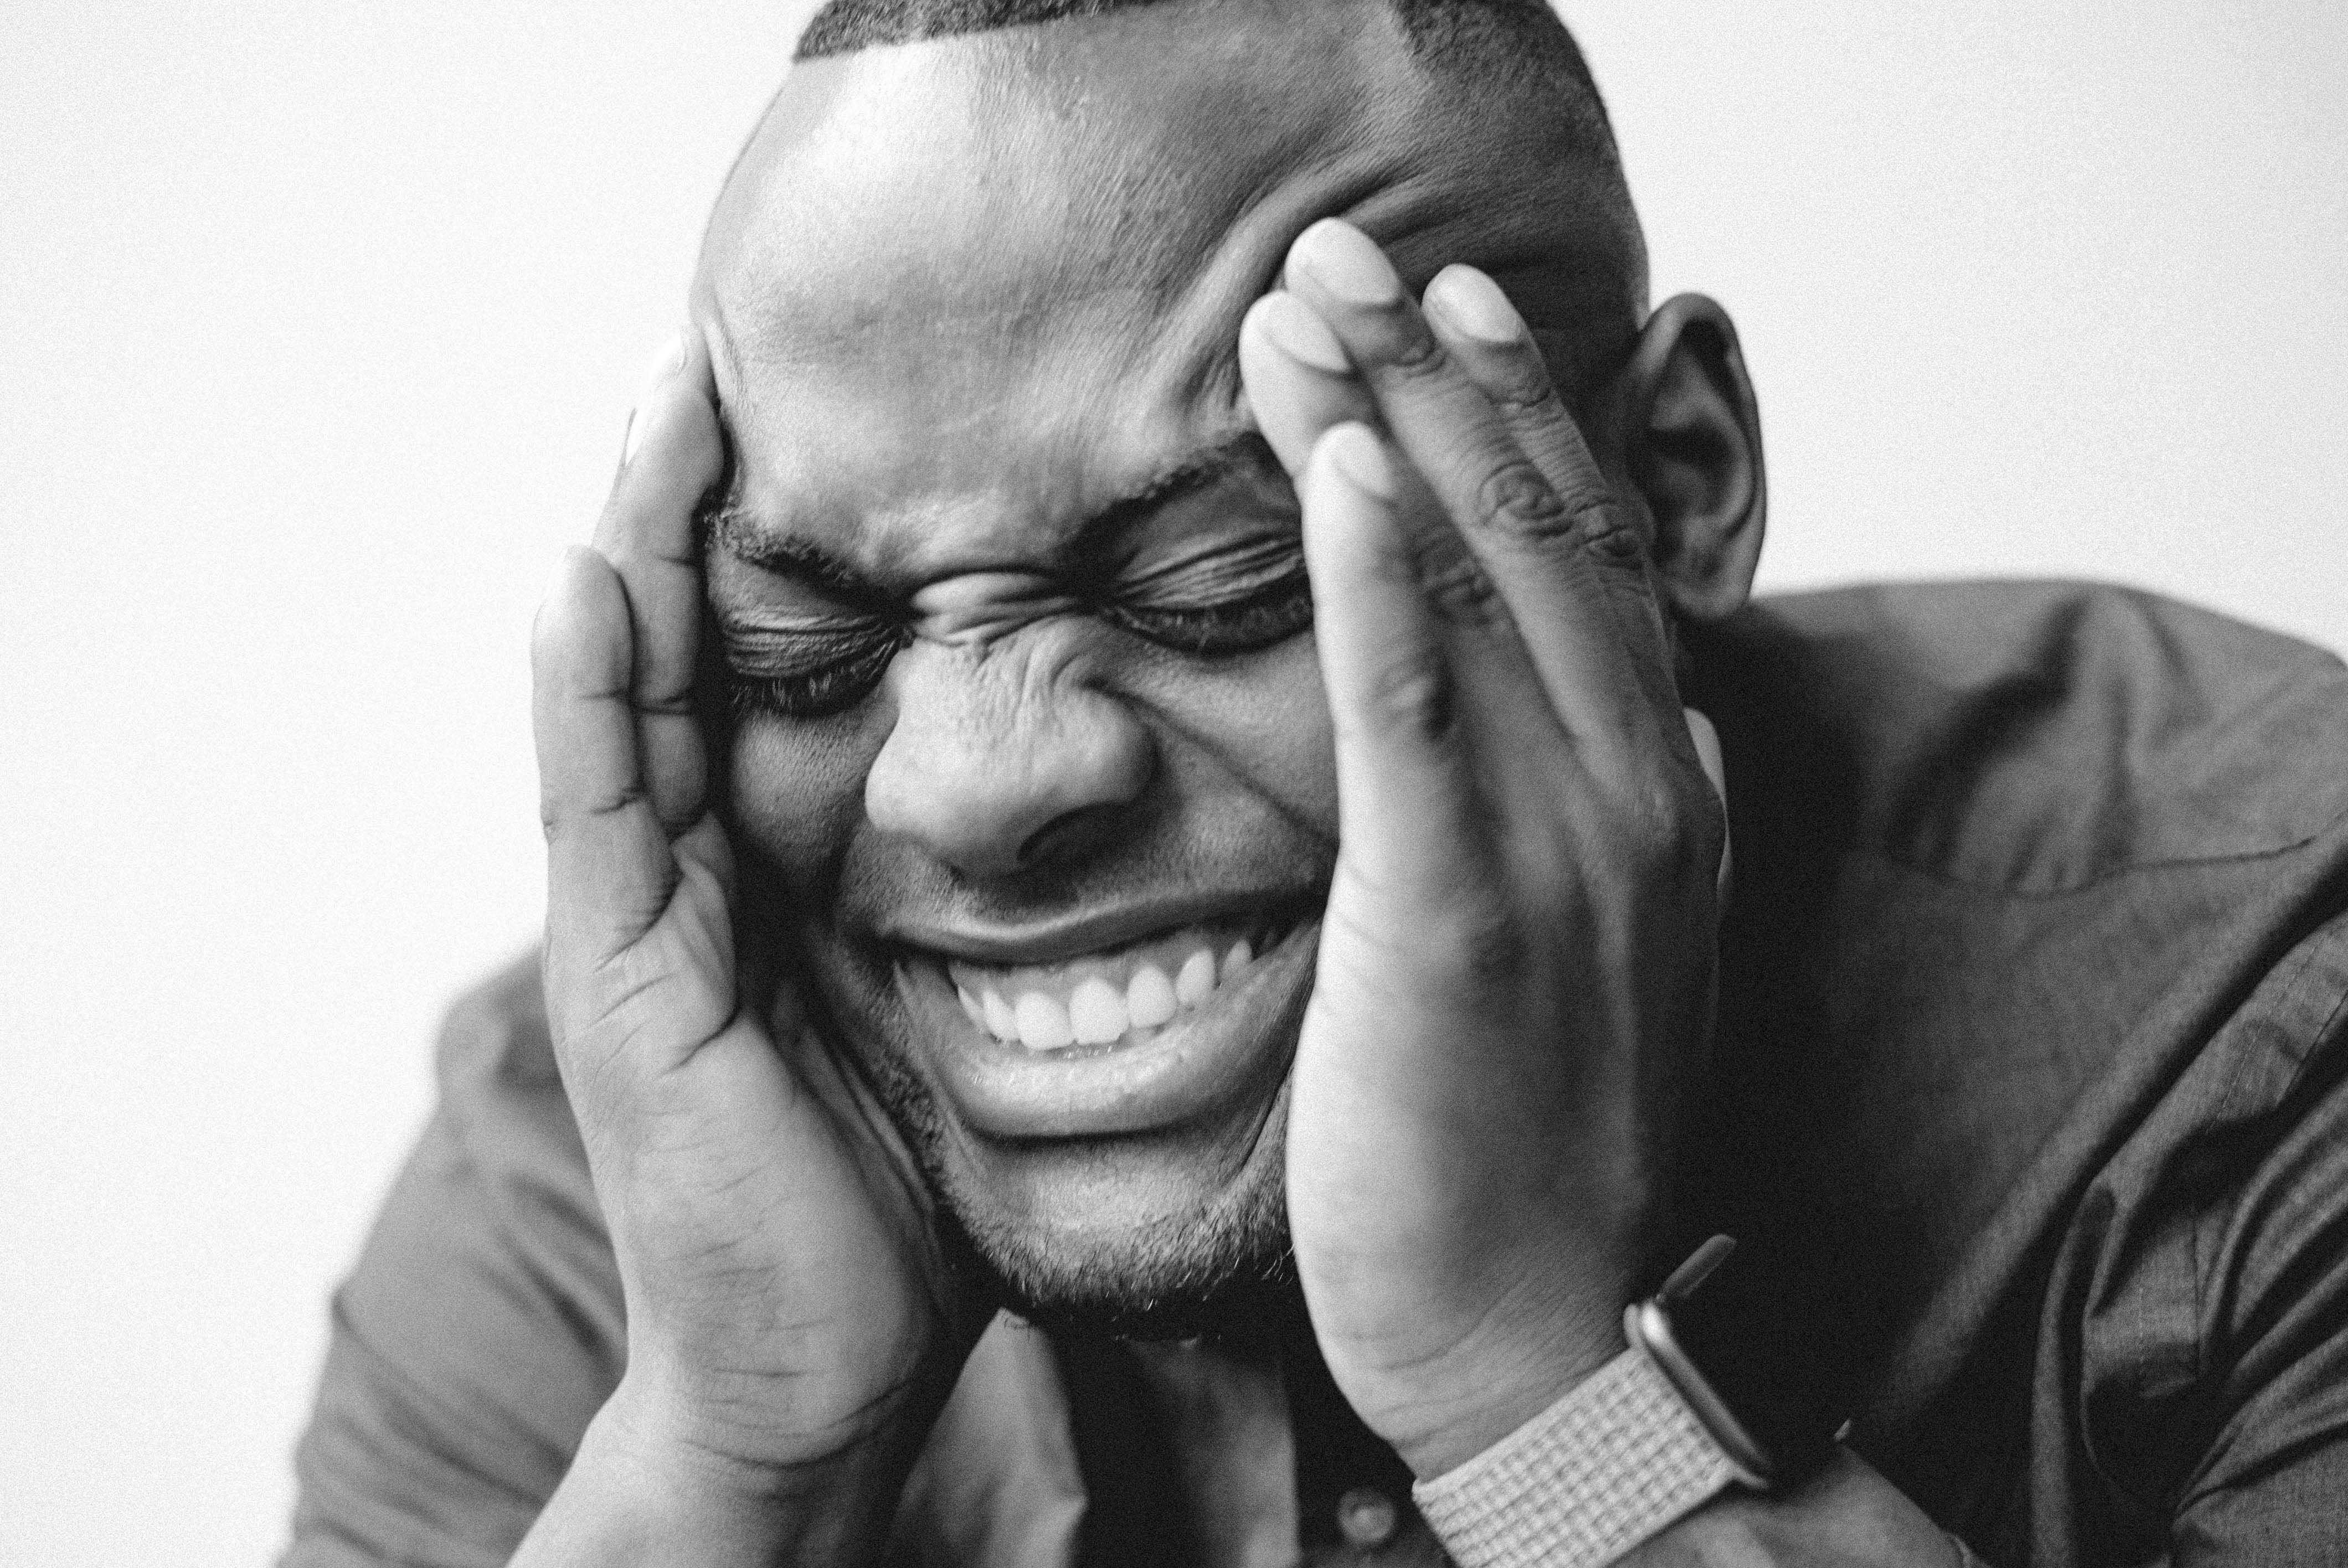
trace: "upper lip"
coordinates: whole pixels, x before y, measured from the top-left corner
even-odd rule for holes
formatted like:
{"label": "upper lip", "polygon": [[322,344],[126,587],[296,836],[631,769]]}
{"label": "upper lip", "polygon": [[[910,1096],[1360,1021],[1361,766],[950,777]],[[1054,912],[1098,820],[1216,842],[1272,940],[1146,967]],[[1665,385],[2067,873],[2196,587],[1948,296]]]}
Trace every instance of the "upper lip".
{"label": "upper lip", "polygon": [[1264,892],[1249,895],[1222,894],[1011,925],[963,919],[949,922],[906,917],[890,923],[878,933],[884,940],[976,964],[999,967],[1052,964],[1124,946],[1192,925],[1212,922],[1242,923],[1251,918],[1282,918],[1301,907],[1305,897],[1294,892]]}

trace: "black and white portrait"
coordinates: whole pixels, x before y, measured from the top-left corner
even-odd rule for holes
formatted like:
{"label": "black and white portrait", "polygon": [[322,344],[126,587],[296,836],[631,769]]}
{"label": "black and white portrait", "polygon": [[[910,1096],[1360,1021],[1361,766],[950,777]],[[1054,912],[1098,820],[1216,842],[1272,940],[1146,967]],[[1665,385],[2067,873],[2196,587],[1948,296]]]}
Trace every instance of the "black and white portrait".
{"label": "black and white portrait", "polygon": [[0,512],[8,530],[5,1019],[23,1087],[0,1100],[0,1561],[345,1568],[1218,1568],[1821,1564],[2308,1568],[2348,1563],[2348,13],[2313,4],[1631,8],[1542,0],[806,0],[771,7],[75,7],[37,0],[0,54]]}

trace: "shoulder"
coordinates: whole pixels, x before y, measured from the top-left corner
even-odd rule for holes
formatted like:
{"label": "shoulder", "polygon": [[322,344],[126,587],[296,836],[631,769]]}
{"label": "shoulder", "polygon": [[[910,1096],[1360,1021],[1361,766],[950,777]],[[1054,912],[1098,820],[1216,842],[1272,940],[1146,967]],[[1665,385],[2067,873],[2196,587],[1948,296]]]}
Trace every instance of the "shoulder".
{"label": "shoulder", "polygon": [[2306,935],[2264,973],[2147,1112],[2093,1170],[2053,1245],[2037,1309],[2037,1441],[2058,1436],[2068,1485],[2044,1492],[2037,1506],[2077,1529],[2134,1527],[2147,1542],[2195,1538],[2213,1560],[2337,1562],[2338,1541],[2308,1511],[2313,1499],[2336,1499],[2348,1485],[2348,914],[2339,914]]}
{"label": "shoulder", "polygon": [[533,950],[510,960],[458,998],[446,1015],[436,1050],[439,1112],[488,1213],[483,1217],[517,1250],[562,1238],[585,1265],[608,1255],[608,1244],[579,1132],[557,1066],[545,1010],[538,954]]}
{"label": "shoulder", "polygon": [[470,1218],[509,1247],[524,1252],[556,1237],[591,1255],[608,1250],[582,1143],[555,1060],[544,1004],[538,954],[534,949],[503,963],[452,1002],[444,1018],[434,1054],[438,1097],[435,1125],[446,1137],[450,1160],[461,1165]]}
{"label": "shoulder", "polygon": [[[1824,1247],[1869,1320],[1860,1430],[1918,1495],[1949,1501],[2013,1459],[2028,1430],[2029,1342],[2075,1358],[2034,1378],[2110,1409],[2207,1385],[2199,1371],[2223,1354],[2207,1309],[2225,1294],[2220,1233],[2259,1206],[2260,1173],[2338,1145],[2343,1102],[2323,1093],[2340,1043],[2348,953],[2348,671],[2323,651],[2149,595],[2075,583],[2003,583],[1854,589],[1773,600],[1697,640],[1698,704],[1710,703],[1725,744],[1738,879],[1724,935],[1721,1031],[1708,1122],[1714,1200],[1759,1236],[1773,1224]],[[2244,1278],[2307,1267],[2291,1231],[2269,1228]],[[2126,1275],[2129,1311],[2105,1310]]]}
{"label": "shoulder", "polygon": [[1982,582],[1861,588],[1770,599],[1698,641],[1704,689],[1743,721],[1758,787],[1828,785],[1851,846],[1964,884],[2024,894],[2061,893],[2135,867],[2270,853],[2311,839],[2348,815],[2348,670],[2323,650],[2155,595],[2107,586],[2068,582]]}
{"label": "shoulder", "polygon": [[504,966],[450,1008],[436,1054],[440,1096],[434,1116],[381,1209],[359,1261],[336,1295],[328,1358],[296,1462],[302,1488],[288,1568],[345,1561],[502,1562],[561,1475],[580,1434],[618,1377],[625,1348],[620,1287],[581,1143],[555,1070],[532,956]]}
{"label": "shoulder", "polygon": [[458,996],[446,1012],[436,1052],[436,1066],[444,1094],[449,1091],[483,1091],[497,1084],[525,1091],[560,1084],[547,1021],[538,955],[534,949],[508,960]]}

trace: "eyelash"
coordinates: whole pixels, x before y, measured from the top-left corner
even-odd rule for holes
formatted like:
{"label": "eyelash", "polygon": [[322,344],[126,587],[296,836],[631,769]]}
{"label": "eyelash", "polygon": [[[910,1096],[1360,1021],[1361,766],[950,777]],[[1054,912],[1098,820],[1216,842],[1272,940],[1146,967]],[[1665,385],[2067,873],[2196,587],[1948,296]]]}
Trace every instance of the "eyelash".
{"label": "eyelash", "polygon": [[1300,568],[1231,600],[1197,607],[1146,607],[1109,600],[1098,607],[1105,619],[1144,639],[1193,657],[1210,658],[1259,651],[1297,635],[1313,624],[1313,605],[1309,579]]}
{"label": "eyelash", "polygon": [[[1217,658],[1260,651],[1306,630],[1313,618],[1309,579],[1301,568],[1224,603],[1190,607],[1141,606],[1111,600],[1097,601],[1096,610],[1107,621],[1149,641],[1195,658]],[[848,657],[782,676],[732,672],[730,702],[737,718],[766,712],[800,720],[828,716],[854,705],[876,688],[893,655],[911,640],[903,630],[891,630]]]}
{"label": "eyelash", "polygon": [[878,684],[891,660],[911,639],[901,630],[891,630],[873,638],[869,645],[844,658],[801,671],[770,676],[731,671],[730,702],[737,720],[763,712],[798,719],[812,719],[840,712],[862,700]]}

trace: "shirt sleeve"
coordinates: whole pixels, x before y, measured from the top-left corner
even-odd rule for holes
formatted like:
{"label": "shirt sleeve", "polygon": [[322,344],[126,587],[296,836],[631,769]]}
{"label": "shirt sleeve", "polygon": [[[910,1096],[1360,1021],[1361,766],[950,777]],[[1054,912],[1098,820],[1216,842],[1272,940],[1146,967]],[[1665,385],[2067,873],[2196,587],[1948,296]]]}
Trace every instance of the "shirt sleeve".
{"label": "shirt sleeve", "polygon": [[[2175,1568],[2254,1564],[2290,1568],[2348,1563],[2348,918],[2336,920],[2302,952],[2286,1011],[2265,1020],[2275,1070],[2238,1078],[2235,1104],[2243,1148],[2230,1159],[2222,1143],[2206,1153],[2223,1200],[2202,1207],[2192,1228],[2206,1416],[2194,1423],[2205,1440],[2174,1501],[2169,1552]],[[2229,1164],[2240,1179],[2224,1181]]]}
{"label": "shirt sleeve", "polygon": [[2216,1034],[2147,1131],[2088,1194],[2081,1227],[2098,1235],[2062,1295],[2077,1313],[2079,1453],[2100,1477],[2097,1535],[2136,1541],[2175,1568],[2312,1568],[2348,1563],[2348,916],[2337,916],[2298,942]]}
{"label": "shirt sleeve", "polygon": [[619,1378],[623,1341],[619,1287],[580,1145],[544,1035],[534,961],[510,969],[453,1010],[439,1050],[440,1104],[387,1199],[355,1270],[334,1297],[330,1344],[312,1419],[295,1453],[300,1498],[282,1568],[372,1568],[383,1564],[485,1568],[506,1562],[561,1478],[587,1423]]}

